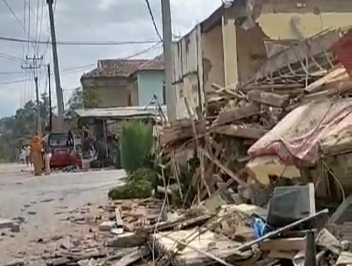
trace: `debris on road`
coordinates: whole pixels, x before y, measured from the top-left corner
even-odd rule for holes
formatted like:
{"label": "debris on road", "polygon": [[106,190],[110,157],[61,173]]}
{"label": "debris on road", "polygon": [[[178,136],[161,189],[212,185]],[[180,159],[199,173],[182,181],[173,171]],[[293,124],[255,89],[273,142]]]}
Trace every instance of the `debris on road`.
{"label": "debris on road", "polygon": [[0,219],[0,230],[3,229],[11,229],[11,232],[16,233],[20,232],[20,225],[16,220]]}
{"label": "debris on road", "polygon": [[[162,126],[158,140],[158,146],[163,157],[160,164],[159,182],[153,192],[154,198],[110,201],[109,205],[98,208],[101,212],[100,217],[89,217],[89,210],[76,210],[80,217],[70,217],[68,221],[90,226],[90,230],[84,239],[66,246],[46,261],[47,265],[153,265],[161,266],[236,265],[325,265],[329,266],[349,264],[351,247],[349,205],[352,201],[344,192],[352,188],[340,176],[350,177],[343,171],[348,168],[348,153],[352,146],[350,126],[352,102],[349,97],[352,86],[350,71],[345,69],[348,64],[341,55],[344,48],[338,45],[350,32],[342,29],[325,30],[310,38],[291,45],[268,58],[260,68],[245,83],[227,87],[212,84],[214,91],[208,97],[205,113],[201,114],[191,109],[187,98],[183,98],[190,118],[171,122]],[[333,213],[334,207],[340,200],[344,203]],[[311,59],[312,64],[306,65],[307,57]]]}
{"label": "debris on road", "polygon": [[[168,213],[178,213],[170,216],[169,220],[161,221],[160,215],[164,206],[161,201],[153,199],[114,201],[102,208],[102,216],[106,218],[112,217],[107,224],[115,226],[112,230],[100,230],[102,225],[98,222],[92,228],[92,233],[83,237],[78,241],[73,238],[53,254],[45,256],[46,265],[56,266],[63,265],[147,265],[151,263],[158,265],[194,266],[199,265],[280,265],[283,261],[290,260],[297,266],[305,260],[305,251],[308,245],[306,236],[307,232],[315,232],[315,238],[316,260],[319,265],[335,265],[335,261],[345,261],[349,247],[327,230],[331,225],[326,223],[327,209],[316,213],[314,201],[307,204],[312,208],[312,214],[300,212],[300,216],[294,217],[295,209],[290,215],[279,210],[277,204],[277,198],[272,198],[268,204],[275,207],[263,208],[249,204],[224,204],[215,209],[205,207],[205,203],[186,209],[179,209],[169,206]],[[301,197],[308,199],[311,191],[301,186]],[[308,205],[296,207],[296,213],[305,208]],[[159,213],[159,218],[152,215],[157,209]],[[290,190],[286,187],[290,197],[295,190]],[[282,225],[278,227],[273,227],[278,223]],[[117,228],[123,230],[116,232]]]}
{"label": "debris on road", "polygon": [[[80,236],[63,236],[40,239],[42,244],[55,243],[55,250],[42,255],[47,266],[74,265],[125,265],[186,266],[215,265],[273,266],[286,265],[352,265],[352,218],[350,211],[352,188],[350,179],[352,140],[352,103],[351,96],[352,84],[350,64],[345,55],[352,56],[351,49],[342,44],[352,34],[352,30],[340,29],[329,29],[308,38],[288,45],[276,54],[271,54],[246,81],[230,86],[209,85],[213,90],[206,95],[204,110],[191,110],[188,97],[182,97],[189,117],[160,125],[156,146],[162,157],[153,173],[159,179],[156,185],[147,178],[148,187],[141,184],[144,199],[127,199],[133,196],[125,194],[136,189],[135,183],[131,183],[124,189],[118,186],[109,192],[110,199],[123,198],[127,200],[111,200],[108,205],[97,207],[99,215],[89,213],[95,205],[88,203],[83,208],[71,210],[69,217],[63,218],[62,222],[88,229]],[[19,231],[19,224],[11,221],[11,225],[4,222],[4,227]]]}
{"label": "debris on road", "polygon": [[0,219],[0,229],[11,228],[12,228],[12,227],[14,223],[14,221],[6,219]]}

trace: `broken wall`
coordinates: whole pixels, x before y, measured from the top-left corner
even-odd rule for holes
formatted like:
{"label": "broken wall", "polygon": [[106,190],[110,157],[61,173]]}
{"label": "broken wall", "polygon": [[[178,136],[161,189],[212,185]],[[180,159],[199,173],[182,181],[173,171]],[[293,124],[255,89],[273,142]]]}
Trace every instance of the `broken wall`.
{"label": "broken wall", "polygon": [[201,37],[201,28],[198,24],[190,33],[186,35],[180,40],[173,45],[174,63],[174,73],[173,86],[176,91],[176,118],[180,119],[189,117],[185,103],[185,98],[187,99],[190,109],[194,111],[199,109],[203,109],[204,103],[204,98],[203,83],[202,79],[203,75],[202,62]]}
{"label": "broken wall", "polygon": [[264,39],[266,36],[260,27],[257,24],[256,27],[246,30],[240,27],[241,26],[236,26],[237,51],[238,69],[238,79],[239,83],[247,81],[258,69],[261,64],[267,59],[267,53],[264,41]]}
{"label": "broken wall", "polygon": [[[350,25],[352,20],[352,1],[346,0],[337,0],[333,1],[329,0],[306,0],[302,1],[282,0],[268,0],[262,7],[262,11],[258,21],[263,30],[270,38],[277,39],[300,39],[309,37],[325,29],[328,29],[332,27],[345,27]],[[305,1],[305,5],[300,3]]]}
{"label": "broken wall", "polygon": [[100,99],[99,107],[123,107],[128,106],[128,100],[129,94],[127,78],[121,77],[103,77],[99,78],[85,78],[82,83],[83,90],[90,88],[96,89]]}
{"label": "broken wall", "polygon": [[225,86],[236,85],[238,81],[238,61],[237,48],[237,44],[240,40],[237,39],[235,19],[237,14],[234,14],[234,7],[231,8],[226,9],[222,17],[222,33],[224,61],[224,70]]}
{"label": "broken wall", "polygon": [[210,84],[215,83],[221,86],[225,86],[224,73],[224,55],[223,48],[222,31],[222,27],[220,23],[214,27],[208,31],[202,32],[201,36],[202,40],[201,44],[202,48],[203,74],[204,90],[206,94],[211,94],[214,90]]}
{"label": "broken wall", "polygon": [[234,10],[234,6],[232,8],[225,10],[222,20],[222,25],[224,57],[224,65],[225,85],[228,86],[237,84],[245,81],[256,72],[262,62],[264,62],[267,58],[267,54],[264,39],[267,37],[258,24],[256,26],[247,30],[244,29],[238,24],[236,19],[238,15]]}

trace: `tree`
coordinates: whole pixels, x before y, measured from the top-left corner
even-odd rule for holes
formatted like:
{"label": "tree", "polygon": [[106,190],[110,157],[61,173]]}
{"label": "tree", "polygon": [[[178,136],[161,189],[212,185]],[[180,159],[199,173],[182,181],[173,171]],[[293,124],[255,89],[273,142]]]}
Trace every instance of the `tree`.
{"label": "tree", "polygon": [[99,107],[100,103],[100,98],[98,92],[95,88],[96,87],[88,87],[83,90],[82,87],[79,87],[75,89],[74,90],[69,100],[68,99],[68,104],[69,108],[73,110],[77,109],[90,108],[95,108]]}
{"label": "tree", "polygon": [[119,144],[120,142],[121,162],[122,166],[129,174],[138,169],[145,167],[153,146],[153,130],[151,124],[146,124],[140,121],[136,121],[132,120],[124,123],[122,127]]}
{"label": "tree", "polygon": [[[0,161],[17,161],[19,151],[21,146],[29,142],[31,136],[35,133],[36,129],[37,113],[37,108],[36,104],[32,101],[28,101],[22,108],[19,108],[13,116],[7,117],[0,119]],[[43,93],[41,97],[39,109],[41,114],[42,128],[45,128],[45,126],[48,122],[50,112],[49,105],[49,100],[47,94]]]}

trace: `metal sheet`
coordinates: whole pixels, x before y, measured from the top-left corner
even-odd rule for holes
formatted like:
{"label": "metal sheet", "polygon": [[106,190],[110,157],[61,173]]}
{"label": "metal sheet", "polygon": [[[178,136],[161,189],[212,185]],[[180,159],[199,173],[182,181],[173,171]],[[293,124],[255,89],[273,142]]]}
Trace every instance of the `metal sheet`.
{"label": "metal sheet", "polygon": [[[155,117],[157,113],[157,109],[155,106],[151,106],[147,108],[143,107],[139,107],[132,106],[134,107],[127,107],[105,108],[100,108],[84,109],[80,109],[74,110],[75,114],[79,117],[84,118],[82,117],[101,118],[125,118],[138,117],[153,118]],[[166,116],[166,106],[162,106],[162,110]]]}

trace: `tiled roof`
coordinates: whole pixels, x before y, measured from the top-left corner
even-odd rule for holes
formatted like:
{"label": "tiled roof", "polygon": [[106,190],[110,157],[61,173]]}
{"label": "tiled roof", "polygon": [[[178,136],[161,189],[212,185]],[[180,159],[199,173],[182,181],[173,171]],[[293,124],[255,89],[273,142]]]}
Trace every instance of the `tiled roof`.
{"label": "tiled roof", "polygon": [[151,60],[139,59],[109,59],[107,60],[98,60],[98,64],[96,68],[89,72],[85,73],[82,77],[83,78],[106,77],[127,77],[138,69],[138,67],[150,61]]}
{"label": "tiled roof", "polygon": [[164,70],[164,59],[163,54],[161,54],[159,55],[153,59],[139,66],[136,71],[151,70]]}

